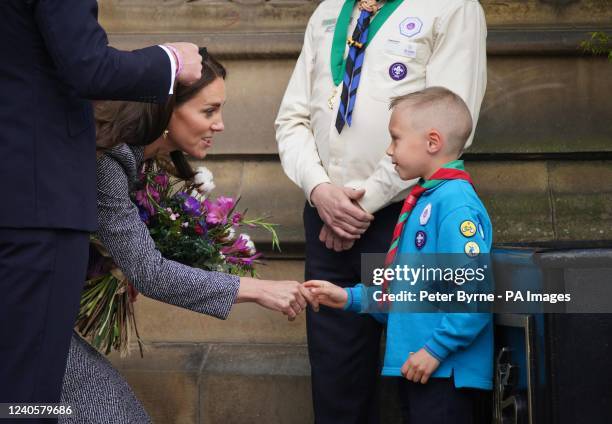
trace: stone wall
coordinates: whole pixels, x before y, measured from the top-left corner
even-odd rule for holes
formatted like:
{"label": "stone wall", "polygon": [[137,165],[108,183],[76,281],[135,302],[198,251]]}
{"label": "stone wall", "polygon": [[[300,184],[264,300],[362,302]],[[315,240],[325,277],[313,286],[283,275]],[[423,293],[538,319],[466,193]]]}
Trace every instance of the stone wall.
{"label": "stone wall", "polygon": [[[482,0],[488,23],[489,84],[473,146],[464,157],[493,220],[496,242],[591,242],[612,240],[612,71],[612,65],[605,58],[582,55],[577,46],[591,31],[612,29],[612,11],[607,0]],[[303,232],[300,214],[304,203],[303,194],[284,175],[279,163],[272,124],[300,47],[308,17],[319,2],[302,0],[100,0],[100,20],[109,33],[111,44],[124,50],[167,41],[188,40],[207,47],[222,59],[229,70],[228,99],[225,114],[226,130],[204,163],[214,172],[219,193],[243,196],[241,202],[254,215],[270,215],[280,226],[282,253],[272,253],[266,266],[259,269],[263,278],[303,279]],[[255,422],[288,423],[312,422],[304,318],[288,324],[282,317],[251,305],[237,305],[227,323],[140,297],[136,307],[142,337],[150,344],[144,360],[136,355],[126,360],[114,359],[158,423],[250,423]],[[262,232],[254,235],[259,247],[269,251],[269,241]]]}

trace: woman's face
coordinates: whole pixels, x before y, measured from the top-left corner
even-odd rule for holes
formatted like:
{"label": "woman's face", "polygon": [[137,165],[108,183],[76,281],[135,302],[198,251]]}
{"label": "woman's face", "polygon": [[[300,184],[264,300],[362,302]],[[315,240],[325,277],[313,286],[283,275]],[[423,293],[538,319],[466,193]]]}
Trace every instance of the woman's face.
{"label": "woman's face", "polygon": [[217,78],[200,90],[193,98],[174,109],[168,127],[168,136],[167,140],[172,150],[179,150],[198,159],[202,159],[206,156],[208,148],[212,147],[214,134],[223,131],[222,109],[226,99],[225,94],[225,81],[221,78]]}

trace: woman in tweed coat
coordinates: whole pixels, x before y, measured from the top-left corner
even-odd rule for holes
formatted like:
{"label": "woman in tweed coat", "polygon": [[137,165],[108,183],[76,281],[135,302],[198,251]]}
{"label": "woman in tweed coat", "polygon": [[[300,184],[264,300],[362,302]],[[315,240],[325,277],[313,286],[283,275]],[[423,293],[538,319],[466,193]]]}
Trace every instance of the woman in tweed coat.
{"label": "woman in tweed coat", "polygon": [[[213,135],[223,130],[221,110],[225,100],[225,69],[203,49],[203,75],[200,81],[189,87],[176,86],[176,93],[167,105],[116,104],[97,115],[98,133],[98,145],[108,147],[99,157],[97,167],[98,236],[122,271],[139,292],[154,299],[222,319],[227,318],[234,303],[255,302],[265,307],[282,312],[291,320],[313,300],[308,292],[295,281],[266,281],[197,269],[163,258],[149,234],[130,195],[138,183],[137,174],[144,161],[157,155],[170,154],[178,172],[187,178],[192,172],[182,151],[202,160],[212,143]],[[75,410],[74,418],[61,418],[59,423],[149,423],[150,419],[126,382],[107,360],[74,332],[69,354],[62,395],[62,402],[72,404]]]}

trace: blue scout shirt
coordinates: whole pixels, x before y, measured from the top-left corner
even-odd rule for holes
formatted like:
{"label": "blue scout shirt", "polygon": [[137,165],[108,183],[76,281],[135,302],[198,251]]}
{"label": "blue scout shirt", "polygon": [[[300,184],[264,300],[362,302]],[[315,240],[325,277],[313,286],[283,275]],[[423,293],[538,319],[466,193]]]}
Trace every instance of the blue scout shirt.
{"label": "blue scout shirt", "polygon": [[[493,335],[492,316],[488,313],[420,313],[396,312],[392,311],[388,314],[374,314],[377,319],[387,322],[387,336],[385,358],[382,374],[388,376],[401,376],[400,369],[411,353],[424,348],[440,361],[440,365],[431,377],[453,377],[456,388],[466,387],[490,390],[492,386],[493,360]],[[423,253],[454,253],[464,255],[467,263],[479,254],[490,253],[492,241],[492,226],[485,208],[469,182],[462,180],[446,180],[421,195],[403,230],[399,246],[398,254]],[[362,311],[362,298],[366,294],[363,285],[346,289],[349,295],[346,309],[358,312]]]}

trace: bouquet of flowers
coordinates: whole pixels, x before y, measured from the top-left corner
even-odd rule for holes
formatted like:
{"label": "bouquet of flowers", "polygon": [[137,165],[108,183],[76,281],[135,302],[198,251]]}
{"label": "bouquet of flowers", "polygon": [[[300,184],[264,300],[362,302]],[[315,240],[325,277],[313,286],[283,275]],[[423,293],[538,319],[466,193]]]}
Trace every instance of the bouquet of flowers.
{"label": "bouquet of flowers", "polygon": [[[255,275],[254,265],[261,258],[248,234],[239,232],[243,228],[263,228],[272,234],[272,248],[279,249],[279,242],[274,225],[261,218],[246,218],[246,211],[237,211],[238,199],[222,196],[215,199],[209,196],[215,187],[212,174],[206,167],[199,167],[193,180],[183,180],[171,177],[168,171],[170,165],[164,161],[146,161],[139,176],[142,188],[133,194],[133,200],[138,207],[141,219],[147,226],[157,248],[164,257],[190,266],[212,271],[219,271],[239,275]],[[76,328],[98,350],[107,354],[114,350],[120,351],[122,355],[128,354],[132,333],[136,335],[141,355],[143,354],[142,344],[138,333],[133,306],[137,292],[114,262],[102,244],[93,237],[90,246],[90,260],[87,278],[82,297]]]}

